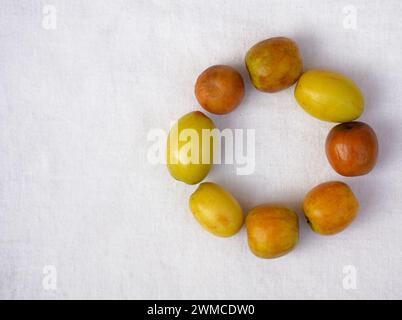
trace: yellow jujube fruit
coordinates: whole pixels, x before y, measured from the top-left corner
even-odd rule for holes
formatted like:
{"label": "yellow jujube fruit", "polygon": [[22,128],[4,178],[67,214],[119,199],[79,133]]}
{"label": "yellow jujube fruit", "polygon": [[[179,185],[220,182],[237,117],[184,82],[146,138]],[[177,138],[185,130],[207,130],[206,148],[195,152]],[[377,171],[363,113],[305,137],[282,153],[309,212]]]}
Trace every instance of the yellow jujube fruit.
{"label": "yellow jujube fruit", "polygon": [[199,185],[196,191],[191,196],[189,202],[190,208],[194,216],[205,229],[216,236],[225,237],[229,237],[237,233],[243,225],[244,218],[242,209],[236,199],[226,190],[217,184],[208,182]]}
{"label": "yellow jujube fruit", "polygon": [[297,101],[303,108],[307,112],[311,115],[321,120],[333,122],[348,122],[357,119],[364,112],[364,98],[360,90],[354,82],[349,78],[338,73],[322,70],[311,70],[304,73],[300,78],[295,89],[295,97]]}
{"label": "yellow jujube fruit", "polygon": [[[215,127],[213,121],[203,113],[198,111],[194,111],[187,114],[180,118],[172,127],[169,134],[167,144],[167,166],[170,173],[177,180],[190,184],[196,184],[203,180],[207,175],[212,167],[213,159],[213,140],[209,134]],[[203,137],[204,130],[204,139]]]}

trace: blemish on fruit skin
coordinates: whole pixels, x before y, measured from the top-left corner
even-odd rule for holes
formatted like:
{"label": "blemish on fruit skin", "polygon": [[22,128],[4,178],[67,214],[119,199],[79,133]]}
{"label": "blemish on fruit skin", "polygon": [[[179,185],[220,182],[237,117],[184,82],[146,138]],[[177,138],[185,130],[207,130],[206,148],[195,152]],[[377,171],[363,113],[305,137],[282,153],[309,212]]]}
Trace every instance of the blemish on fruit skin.
{"label": "blemish on fruit skin", "polygon": [[218,214],[218,222],[222,225],[227,225],[229,224],[229,220],[223,215],[222,214]]}

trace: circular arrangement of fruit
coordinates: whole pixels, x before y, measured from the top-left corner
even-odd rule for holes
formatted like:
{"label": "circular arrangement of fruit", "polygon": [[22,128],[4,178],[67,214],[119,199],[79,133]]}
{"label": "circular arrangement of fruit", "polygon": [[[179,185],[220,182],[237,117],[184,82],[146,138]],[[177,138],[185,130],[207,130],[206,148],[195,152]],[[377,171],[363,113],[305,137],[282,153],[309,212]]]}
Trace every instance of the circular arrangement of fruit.
{"label": "circular arrangement of fruit", "polygon": [[[335,171],[344,176],[358,176],[366,174],[372,170],[377,160],[378,144],[376,134],[368,124],[355,121],[364,111],[364,99],[360,90],[352,80],[341,74],[324,70],[310,70],[303,73],[303,65],[298,47],[293,40],[283,37],[275,37],[257,43],[246,54],[245,62],[252,83],[257,90],[272,93],[288,88],[297,82],[294,94],[299,105],[312,116],[321,120],[338,123],[328,134],[325,147],[328,160]],[[183,116],[172,126],[167,143],[167,164],[170,174],[176,179],[189,184],[199,184],[210,171],[213,161],[213,152],[208,144],[203,143],[202,131],[216,129],[213,121],[202,112],[194,111]],[[257,256],[263,258],[273,258],[281,256],[292,250],[298,242],[299,234],[298,215],[289,208],[273,204],[262,204],[252,209],[245,217],[249,248]],[[335,234],[346,228],[358,214],[359,202],[349,186],[341,181],[331,181],[320,184],[308,192],[303,201],[303,210],[306,218],[313,231],[323,235]],[[244,222],[244,216],[240,204],[227,190],[215,183],[205,182],[200,184],[189,200],[190,208],[194,216],[205,229],[217,236],[228,237],[238,233]],[[195,85],[195,95],[201,106],[209,112],[221,115],[229,113],[240,104],[244,95],[244,82],[239,72],[230,66],[222,65],[208,67],[198,78]],[[198,161],[188,161],[188,154],[195,151],[188,149],[189,140],[199,151],[195,158]],[[180,133],[189,128],[198,135],[197,139],[188,136],[184,139],[179,139]]]}

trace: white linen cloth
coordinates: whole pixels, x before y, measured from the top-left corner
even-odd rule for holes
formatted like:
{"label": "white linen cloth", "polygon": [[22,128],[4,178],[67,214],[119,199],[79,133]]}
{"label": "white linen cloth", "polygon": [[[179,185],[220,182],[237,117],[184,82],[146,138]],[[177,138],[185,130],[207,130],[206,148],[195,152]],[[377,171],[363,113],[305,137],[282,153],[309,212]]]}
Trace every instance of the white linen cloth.
{"label": "white linen cloth", "polygon": [[[61,299],[85,298],[216,299],[325,299],[402,298],[402,175],[401,170],[402,148],[402,27],[400,2],[396,0],[380,1],[261,1],[105,1],[27,1],[1,0],[0,8],[0,298],[18,298]],[[240,201],[245,211],[263,202],[281,202],[297,210],[300,217],[300,243],[294,251],[278,260],[264,260],[254,257],[248,249],[245,229],[232,238],[222,239],[208,234],[196,222],[188,208],[188,197],[197,188],[172,180],[164,165],[154,165],[146,159],[151,142],[146,139],[151,129],[168,130],[171,121],[192,110],[202,110],[194,96],[194,83],[199,73],[213,64],[229,64],[240,70],[246,82],[246,97],[236,112],[223,116],[211,116],[220,128],[256,129],[255,173],[239,177],[233,165],[216,165],[207,179],[226,186]],[[306,69],[320,67],[339,71],[353,78],[365,93],[366,109],[361,119],[376,129],[380,144],[380,159],[374,171],[364,177],[344,178],[335,173],[327,162],[324,149],[326,135],[333,125],[310,117],[296,104],[292,88],[275,94],[260,93],[251,86],[244,65],[245,52],[258,41],[280,35],[295,39],[300,47]],[[300,205],[305,193],[316,184],[335,179],[349,183],[362,203],[360,215],[348,229],[338,235],[325,237],[313,233],[302,216]],[[351,269],[356,277],[355,287],[348,284]],[[49,275],[55,276],[53,285],[47,286]]]}

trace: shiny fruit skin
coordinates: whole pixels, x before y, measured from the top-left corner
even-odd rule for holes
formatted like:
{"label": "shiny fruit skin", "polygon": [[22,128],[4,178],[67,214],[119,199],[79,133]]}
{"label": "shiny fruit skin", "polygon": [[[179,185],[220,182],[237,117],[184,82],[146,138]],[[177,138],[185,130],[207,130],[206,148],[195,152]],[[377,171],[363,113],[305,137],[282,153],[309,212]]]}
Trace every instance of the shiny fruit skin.
{"label": "shiny fruit skin", "polygon": [[348,185],[342,182],[336,181],[332,181],[318,185],[308,192],[303,201],[303,209],[306,217],[313,231],[323,235],[331,235],[339,232],[346,228],[355,218],[359,209],[359,204],[357,199]]}
{"label": "shiny fruit skin", "polygon": [[[175,179],[188,184],[195,184],[201,181],[208,175],[213,163],[213,144],[210,140],[210,150],[203,150],[202,141],[202,130],[205,129],[211,130],[216,128],[213,121],[203,113],[198,111],[194,111],[187,114],[180,118],[172,127],[169,134],[167,144],[167,166],[170,173]],[[191,129],[198,135],[198,145],[196,139],[193,145],[198,146],[199,154],[195,157],[197,161],[187,161],[187,159],[192,153],[188,151],[187,146],[191,145],[192,138],[187,136],[187,140],[181,141],[179,139],[182,132],[186,129]],[[204,152],[209,152],[208,161],[202,163],[202,156]]]}
{"label": "shiny fruit skin", "polygon": [[244,96],[244,83],[242,77],[238,71],[230,66],[222,65],[216,65],[210,67],[203,71],[197,79],[195,86],[195,94],[198,101],[203,108],[208,111],[215,114],[225,114],[234,110],[241,102]]}
{"label": "shiny fruit skin", "polygon": [[347,122],[352,121],[360,117],[364,110],[364,98],[359,88],[352,80],[345,76],[338,73],[321,70],[311,70],[304,73],[300,78],[295,89],[295,97],[299,105],[308,113],[314,117],[324,121],[335,122]]}
{"label": "shiny fruit skin", "polygon": [[263,204],[252,209],[248,214],[246,218],[246,223],[249,248],[255,255],[261,258],[275,258],[284,255],[293,249],[297,243],[299,230],[298,218],[295,212],[285,207],[267,204]]}
{"label": "shiny fruit skin", "polygon": [[247,52],[245,60],[247,69],[251,80],[254,86],[260,91],[273,93],[287,88],[294,84],[301,75],[303,68],[301,56],[297,45],[293,40],[283,37],[275,37],[260,42],[256,44]]}
{"label": "shiny fruit skin", "polygon": [[347,122],[335,126],[329,133],[326,140],[326,153],[328,160],[335,171],[344,176],[358,176],[366,174],[372,170],[376,164],[378,153],[378,141],[374,131],[368,124],[361,122]]}
{"label": "shiny fruit skin", "polygon": [[201,183],[195,192],[191,196],[189,202],[190,208],[194,216],[201,225],[208,231],[216,236],[225,237],[229,237],[234,235],[241,229],[244,220],[242,208],[240,206],[237,200],[227,191],[222,187],[217,184],[209,182]]}

